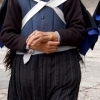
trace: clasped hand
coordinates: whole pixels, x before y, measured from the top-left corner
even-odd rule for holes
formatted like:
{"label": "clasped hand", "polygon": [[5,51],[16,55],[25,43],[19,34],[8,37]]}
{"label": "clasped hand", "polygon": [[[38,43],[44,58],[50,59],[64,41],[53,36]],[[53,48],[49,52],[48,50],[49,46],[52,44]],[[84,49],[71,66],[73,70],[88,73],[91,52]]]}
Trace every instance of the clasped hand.
{"label": "clasped hand", "polygon": [[27,45],[31,48],[30,49],[42,51],[47,54],[48,54],[52,53],[56,51],[59,44],[58,38],[58,34],[57,36],[56,32],[45,32],[37,31],[38,30],[34,31],[31,35],[30,34],[26,41]]}

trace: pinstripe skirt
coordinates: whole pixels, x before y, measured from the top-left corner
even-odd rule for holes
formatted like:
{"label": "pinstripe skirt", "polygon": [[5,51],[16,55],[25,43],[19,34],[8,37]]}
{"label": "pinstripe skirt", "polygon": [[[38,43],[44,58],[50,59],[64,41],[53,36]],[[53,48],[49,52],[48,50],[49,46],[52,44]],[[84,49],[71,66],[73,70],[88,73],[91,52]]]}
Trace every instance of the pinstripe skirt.
{"label": "pinstripe skirt", "polygon": [[6,100],[77,100],[78,96],[80,82],[81,78],[81,74],[78,55],[76,49],[72,49],[74,50],[68,50],[66,51],[49,54],[45,54],[33,55],[32,56],[29,62],[25,65],[23,63],[23,55],[16,55],[13,60],[13,64],[12,67],[10,80],[9,84],[8,95],[8,99]]}

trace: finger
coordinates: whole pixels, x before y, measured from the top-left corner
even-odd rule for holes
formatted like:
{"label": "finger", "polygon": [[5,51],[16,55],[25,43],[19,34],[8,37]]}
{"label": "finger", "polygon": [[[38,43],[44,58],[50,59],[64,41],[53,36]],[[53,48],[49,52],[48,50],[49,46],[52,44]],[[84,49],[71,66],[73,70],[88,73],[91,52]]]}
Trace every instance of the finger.
{"label": "finger", "polygon": [[42,42],[45,43],[43,42],[48,42],[50,39],[47,37],[43,37]]}
{"label": "finger", "polygon": [[45,52],[48,54],[56,52],[56,49],[51,49],[48,51]]}
{"label": "finger", "polygon": [[43,42],[46,42],[51,40],[51,36],[46,35],[44,36],[43,34]]}
{"label": "finger", "polygon": [[31,34],[29,35],[26,41],[27,43],[31,37],[35,35],[37,34],[35,33],[39,32],[37,30],[35,31]]}
{"label": "finger", "polygon": [[38,39],[37,39],[31,43],[31,46],[35,46],[33,45],[39,46],[40,44],[39,43],[41,42],[41,38],[40,38]]}
{"label": "finger", "polygon": [[52,49],[51,48],[50,53],[56,52],[58,50],[56,49]]}
{"label": "finger", "polygon": [[37,36],[33,36],[28,40],[27,44],[29,45],[33,44],[31,43],[38,39],[41,40],[42,40],[42,39],[41,35],[35,35]]}
{"label": "finger", "polygon": [[27,42],[28,42],[30,38],[36,35],[36,32],[32,32],[34,33],[30,34],[26,41]]}
{"label": "finger", "polygon": [[49,49],[57,49],[58,46],[50,46]]}
{"label": "finger", "polygon": [[43,40],[50,41],[52,40],[53,36],[51,32],[43,32]]}
{"label": "finger", "polygon": [[26,41],[27,44],[28,42],[29,41],[31,37],[35,35],[35,33],[30,35],[29,36]]}
{"label": "finger", "polygon": [[57,42],[53,41],[49,41],[48,44],[48,45],[53,46],[58,46],[60,42],[58,40]]}
{"label": "finger", "polygon": [[37,35],[35,34],[39,32],[36,30],[31,34],[30,33],[29,38],[33,36],[33,35]]}

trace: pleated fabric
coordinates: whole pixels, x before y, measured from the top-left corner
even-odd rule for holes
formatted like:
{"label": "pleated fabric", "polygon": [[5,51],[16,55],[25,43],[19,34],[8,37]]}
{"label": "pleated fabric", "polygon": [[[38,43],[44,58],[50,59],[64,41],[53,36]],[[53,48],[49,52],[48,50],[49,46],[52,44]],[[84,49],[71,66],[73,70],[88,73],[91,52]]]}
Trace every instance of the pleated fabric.
{"label": "pleated fabric", "polygon": [[9,84],[8,95],[8,100],[77,100],[78,96],[79,87],[81,79],[81,74],[77,50],[73,49],[74,50],[69,50],[61,52],[56,53],[48,54],[32,55],[32,56],[29,62],[25,65],[23,63],[23,55],[16,55],[13,61],[13,67],[11,72],[11,76]]}

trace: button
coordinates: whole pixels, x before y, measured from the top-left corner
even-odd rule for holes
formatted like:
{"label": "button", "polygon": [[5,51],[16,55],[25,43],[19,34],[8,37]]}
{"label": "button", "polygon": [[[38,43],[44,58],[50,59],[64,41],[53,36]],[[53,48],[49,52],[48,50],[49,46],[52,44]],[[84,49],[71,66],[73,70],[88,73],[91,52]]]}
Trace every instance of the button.
{"label": "button", "polygon": [[45,19],[44,15],[43,17],[42,15],[41,19]]}

